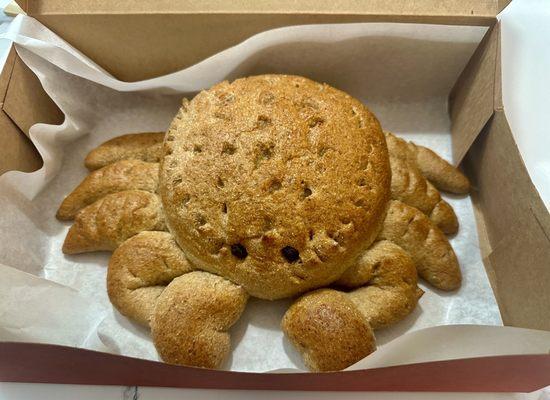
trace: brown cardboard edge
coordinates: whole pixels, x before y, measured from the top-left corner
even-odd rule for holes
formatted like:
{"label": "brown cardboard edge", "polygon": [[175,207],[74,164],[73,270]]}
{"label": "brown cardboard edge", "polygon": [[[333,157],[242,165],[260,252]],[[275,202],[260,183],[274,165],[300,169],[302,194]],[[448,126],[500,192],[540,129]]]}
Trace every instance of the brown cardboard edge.
{"label": "brown cardboard edge", "polygon": [[154,2],[136,2],[132,0],[121,0],[114,2],[75,0],[68,2],[64,0],[37,0],[30,3],[30,14],[122,14],[137,13],[141,14],[184,13],[286,13],[290,14],[307,13],[334,13],[385,15],[429,15],[462,16],[469,18],[484,17],[495,17],[499,10],[499,1],[507,1],[503,0],[476,1],[472,0],[461,1],[451,0],[417,0],[413,2],[406,0],[395,0],[390,2],[382,0],[374,0],[367,2],[359,2],[347,0],[336,2],[329,0],[303,0],[299,2],[291,0],[282,0],[275,2],[263,2],[212,0],[205,2],[198,2],[191,0],[182,0],[178,2],[167,0],[158,0]]}
{"label": "brown cardboard edge", "polygon": [[455,84],[449,96],[449,112],[451,119],[451,124],[453,160],[456,166],[460,163],[474,142],[476,138],[492,116],[495,109],[495,89],[500,83],[497,79],[497,73],[500,69],[499,56],[500,24],[498,23],[489,29]]}
{"label": "brown cardboard edge", "polygon": [[1,342],[0,347],[0,381],[48,383],[141,386],[236,390],[323,391],[462,392],[531,392],[550,384],[550,354],[485,357],[439,361],[361,370],[326,373],[254,373],[223,371],[171,365],[164,363],[63,346],[43,344]]}
{"label": "brown cardboard edge", "polygon": [[[270,30],[289,26],[330,23],[389,22],[396,22],[474,25],[473,21],[467,18],[438,16],[428,19],[416,16],[391,16],[327,13],[265,14],[243,13],[185,13],[176,14],[36,14],[35,18],[121,81],[133,82],[168,74],[191,66],[219,52],[236,45],[256,34]],[[496,19],[492,17],[484,20],[481,25],[489,26],[495,23]],[[187,39],[183,42],[178,39],[182,37]]]}
{"label": "brown cardboard edge", "polygon": [[0,144],[2,148],[2,156],[0,160],[0,174],[14,170],[25,172],[32,172],[38,170],[44,163],[38,151],[29,138],[30,127],[36,123],[60,124],[64,116],[43,89],[38,79],[19,57],[14,47],[12,47],[8,56],[5,66],[0,75],[0,97],[2,98],[0,114]]}
{"label": "brown cardboard edge", "polygon": [[36,76],[26,65],[16,53],[13,67],[2,108],[5,112],[19,128],[23,132],[28,136],[31,126],[36,123],[57,124],[62,123],[64,116],[57,106],[44,90],[39,80]]}
{"label": "brown cardboard edge", "polygon": [[17,55],[13,46],[9,52],[3,69],[0,75],[0,144],[4,155],[0,159],[0,175],[7,171],[14,170],[29,172],[39,169],[42,165],[42,158],[30,140],[11,118],[4,108],[14,69],[16,63]]}
{"label": "brown cardboard edge", "polygon": [[464,161],[464,166],[473,184],[472,198],[477,222],[481,249],[488,276],[496,298],[505,325],[537,329],[550,330],[550,293],[547,289],[550,285],[550,215],[531,180],[522,158],[503,110],[496,110],[494,115],[473,144]]}

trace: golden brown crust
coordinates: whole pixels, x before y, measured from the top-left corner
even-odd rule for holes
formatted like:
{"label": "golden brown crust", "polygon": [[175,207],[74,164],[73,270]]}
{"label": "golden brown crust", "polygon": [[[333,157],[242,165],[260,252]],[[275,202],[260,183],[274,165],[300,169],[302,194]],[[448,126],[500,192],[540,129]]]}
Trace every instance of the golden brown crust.
{"label": "golden brown crust", "polygon": [[440,190],[458,194],[465,194],[469,192],[470,185],[468,180],[458,169],[454,167],[431,150],[427,148],[404,140],[386,132],[386,140],[391,157],[398,158],[404,160],[411,164],[416,165],[426,179],[427,179],[436,187]]}
{"label": "golden brown crust", "polygon": [[113,250],[130,237],[142,231],[151,230],[166,230],[161,204],[157,195],[149,192],[134,190],[114,193],[103,197],[80,211],[76,216],[75,221],[67,233],[62,249],[65,254],[72,254],[95,251],[108,250]]}
{"label": "golden brown crust", "polygon": [[239,286],[221,277],[205,272],[196,271],[183,275],[173,280],[166,288],[159,297],[151,321],[151,330],[154,343],[162,359],[167,363],[208,368],[219,368],[227,356],[230,350],[230,338],[228,330],[238,319],[244,310],[248,297],[247,293]]}
{"label": "golden brown crust", "polygon": [[441,190],[458,194],[465,194],[469,193],[470,187],[470,183],[466,176],[462,174],[459,170],[440,157],[430,149],[410,143],[408,144],[415,152],[417,164],[425,177]]}
{"label": "golden brown crust", "polygon": [[[418,209],[424,213],[446,234],[455,234],[458,230],[458,220],[451,206],[442,199],[438,191],[425,177],[422,173],[417,164],[417,160],[415,155],[417,151],[415,143],[408,143],[392,134],[385,132],[390,158],[390,162],[392,173],[392,199],[401,201]],[[450,172],[446,175],[453,175]]]}
{"label": "golden brown crust", "polygon": [[430,220],[444,233],[449,235],[457,232],[459,226],[457,217],[452,207],[444,200],[440,200],[435,206],[429,215]]}
{"label": "golden brown crust", "polygon": [[167,133],[162,164],[160,189],[169,227],[191,262],[199,268],[220,274],[242,285],[253,296],[270,299],[286,297],[333,281],[372,243],[382,222],[389,197],[390,176],[387,149],[378,121],[363,104],[343,92],[301,77],[278,75],[266,75],[236,80],[232,83],[224,82],[198,94],[190,103],[185,103]]}
{"label": "golden brown crust", "polygon": [[285,314],[282,323],[282,329],[289,340],[301,354],[306,365],[311,371],[334,371],[341,370],[357,362],[371,353],[376,349],[374,334],[366,319],[344,293],[329,289],[321,289],[306,294],[299,298],[288,310]]}
{"label": "golden brown crust", "polygon": [[121,160],[92,172],[64,199],[57,212],[56,217],[61,220],[69,220],[73,219],[79,210],[101,198],[109,194],[126,190],[142,190],[151,192],[155,192],[158,187],[158,177],[159,163],[150,163],[137,160]]}
{"label": "golden brown crust", "polygon": [[434,225],[422,212],[399,201],[392,200],[382,229],[379,235],[379,239],[384,239],[393,242],[408,252],[414,261],[419,275],[421,277],[437,288],[444,290],[454,290],[461,286],[461,274],[456,256],[446,237],[441,230]]}
{"label": "golden brown crust", "polygon": [[162,152],[162,143],[164,138],[165,132],[147,132],[145,133],[128,134],[119,136],[105,142],[91,151],[86,157],[84,163],[89,170],[94,170],[100,168],[117,161],[128,159],[132,159],[155,163],[159,162]]}
{"label": "golden brown crust", "polygon": [[446,234],[453,234],[457,232],[458,228],[458,221],[453,209],[443,200],[435,187],[428,181],[424,177],[415,164],[411,164],[405,159],[390,156],[390,162],[392,174],[391,185],[391,191],[392,199],[401,201],[420,210],[424,213]]}
{"label": "golden brown crust", "polygon": [[345,272],[335,284],[350,287],[360,287],[346,294],[366,318],[373,330],[383,328],[401,320],[409,314],[415,307],[422,292],[417,285],[417,274],[414,262],[406,252],[394,243],[387,241],[378,241],[360,257],[356,264]]}
{"label": "golden brown crust", "polygon": [[134,236],[122,243],[114,252],[110,260],[107,276],[107,289],[110,300],[120,313],[147,327],[158,297],[167,285],[175,278],[191,271],[192,267],[170,233],[157,231],[145,231]]}

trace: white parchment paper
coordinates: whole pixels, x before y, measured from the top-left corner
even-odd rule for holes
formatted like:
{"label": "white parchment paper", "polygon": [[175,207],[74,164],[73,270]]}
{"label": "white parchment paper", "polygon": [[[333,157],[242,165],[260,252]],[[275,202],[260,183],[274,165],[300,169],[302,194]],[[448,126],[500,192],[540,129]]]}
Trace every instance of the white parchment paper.
{"label": "white parchment paper", "polygon": [[[61,246],[69,225],[55,220],[55,213],[61,201],[87,174],[82,162],[87,152],[105,140],[124,133],[166,129],[184,96],[191,97],[197,91],[225,79],[267,72],[300,74],[338,87],[361,99],[376,113],[384,128],[432,148],[449,160],[451,155],[447,95],[487,28],[406,24],[358,24],[297,26],[265,32],[183,71],[151,80],[133,83],[118,81],[36,21],[19,15],[4,36],[14,40],[20,57],[38,76],[47,92],[66,115],[61,126],[38,124],[31,128],[30,136],[44,159],[44,167],[33,173],[9,172],[0,177],[0,263],[0,339],[57,343],[156,360],[157,355],[147,330],[134,324],[113,309],[107,297],[105,281],[109,253],[97,253],[69,256],[62,255]],[[500,315],[481,260],[472,206],[469,197],[445,197],[455,209],[460,221],[460,232],[450,240],[459,258],[464,277],[462,288],[452,293],[445,293],[421,284],[426,293],[413,313],[400,323],[376,334],[381,353],[394,341],[422,328],[455,324],[501,325]],[[243,316],[232,330],[233,352],[224,368],[245,371],[265,371],[283,368],[304,368],[299,357],[284,338],[278,325],[291,300],[271,302],[251,299]]]}

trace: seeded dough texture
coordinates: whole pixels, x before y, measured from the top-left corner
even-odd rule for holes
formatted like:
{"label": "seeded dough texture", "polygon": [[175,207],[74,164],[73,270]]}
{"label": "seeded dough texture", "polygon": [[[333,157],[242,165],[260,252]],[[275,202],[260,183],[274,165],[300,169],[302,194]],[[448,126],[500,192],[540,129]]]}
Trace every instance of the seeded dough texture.
{"label": "seeded dough texture", "polygon": [[391,241],[409,253],[415,264],[419,276],[435,287],[444,290],[454,290],[460,287],[462,278],[457,258],[447,238],[442,231],[433,224],[427,216],[417,209],[399,201],[392,200],[389,205],[387,215],[378,239]]}
{"label": "seeded dough texture", "polygon": [[117,161],[128,159],[140,160],[148,162],[158,162],[161,154],[161,148],[165,132],[146,132],[144,133],[128,134],[116,137],[105,142],[91,151],[86,157],[84,162],[86,167],[90,170],[94,170],[100,168]]}
{"label": "seeded dough texture", "polygon": [[173,280],[162,293],[157,300],[151,320],[151,332],[156,349],[163,360],[167,363],[208,368],[219,368],[230,353],[231,346],[229,329],[238,320],[245,308],[248,298],[247,293],[239,286],[221,277],[203,271],[195,271],[183,275]]}
{"label": "seeded dough texture", "polygon": [[137,160],[122,160],[106,166],[92,172],[64,199],[57,212],[56,217],[61,220],[69,220],[73,219],[79,210],[101,198],[109,194],[126,190],[141,190],[155,192],[158,186],[158,163],[150,163]]}
{"label": "seeded dough texture", "polygon": [[437,189],[448,192],[459,194],[465,194],[469,192],[470,188],[469,179],[458,170],[431,150],[423,146],[417,145],[412,142],[408,142],[386,131],[386,139],[389,152],[392,158],[397,158],[405,161],[409,164],[414,165],[421,171],[422,175],[432,183]]}
{"label": "seeded dough texture", "polygon": [[115,249],[127,239],[143,231],[159,231],[166,230],[160,199],[157,195],[149,192],[137,190],[128,190],[107,195],[79,211],[65,238],[62,250],[65,254],[72,254]]}
{"label": "seeded dough texture", "polygon": [[110,300],[120,313],[147,327],[158,297],[169,283],[175,278],[191,271],[192,267],[187,260],[171,234],[159,231],[144,231],[130,238],[121,244],[114,252],[109,262],[107,277],[107,289]]}
{"label": "seeded dough texture", "polygon": [[382,240],[376,242],[361,256],[357,262],[340,277],[336,284],[356,289],[346,293],[349,298],[366,318],[373,329],[380,329],[391,325],[401,320],[412,312],[423,292],[417,285],[418,278],[414,262],[407,252],[392,242]]}
{"label": "seeded dough texture", "polygon": [[345,293],[329,289],[320,289],[315,291],[307,293],[301,297],[288,309],[283,318],[281,326],[288,339],[297,349],[302,356],[305,364],[311,371],[334,371],[344,369],[364,358],[376,349],[374,334],[367,320]]}
{"label": "seeded dough texture", "polygon": [[390,154],[390,163],[392,174],[391,186],[392,198],[403,202],[416,208],[424,213],[446,234],[455,234],[458,230],[458,220],[451,206],[441,198],[439,191],[428,181],[424,177],[415,164],[409,163],[405,160],[394,157]]}
{"label": "seeded dough texture", "polygon": [[219,274],[243,286],[252,296],[270,299],[282,298],[332,282],[373,242],[382,224],[390,193],[390,167],[385,140],[378,121],[362,103],[337,89],[301,77],[278,75],[264,75],[221,83],[199,94],[190,102],[185,101],[165,136],[159,187],[168,226],[189,260],[200,269]]}

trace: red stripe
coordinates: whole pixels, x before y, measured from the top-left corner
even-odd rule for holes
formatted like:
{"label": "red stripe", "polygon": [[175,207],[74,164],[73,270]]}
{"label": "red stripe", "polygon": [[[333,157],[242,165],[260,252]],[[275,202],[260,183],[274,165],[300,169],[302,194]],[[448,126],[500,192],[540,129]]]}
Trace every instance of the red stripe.
{"label": "red stripe", "polygon": [[163,363],[56,345],[2,342],[0,346],[0,381],[17,382],[110,385],[126,385],[221,389],[261,390],[354,391],[421,391],[466,392],[531,392],[550,385],[550,354],[487,357],[431,362],[355,371],[324,373],[273,374],[219,371],[169,365]]}

